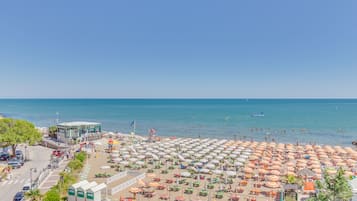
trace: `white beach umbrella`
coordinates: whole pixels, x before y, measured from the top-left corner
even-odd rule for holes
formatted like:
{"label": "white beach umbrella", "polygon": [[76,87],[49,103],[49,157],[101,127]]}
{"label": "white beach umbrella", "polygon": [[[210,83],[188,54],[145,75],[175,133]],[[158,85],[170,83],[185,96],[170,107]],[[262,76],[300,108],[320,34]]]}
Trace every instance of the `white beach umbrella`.
{"label": "white beach umbrella", "polygon": [[217,160],[212,160],[211,163],[215,164],[219,164],[219,161]]}
{"label": "white beach umbrella", "polygon": [[226,172],[227,176],[236,176],[236,172],[232,171],[226,171],[225,174]]}
{"label": "white beach umbrella", "polygon": [[129,161],[134,162],[138,160],[137,158],[130,158]]}
{"label": "white beach umbrella", "polygon": [[180,175],[183,177],[190,177],[191,175],[191,173],[187,172],[182,172]]}
{"label": "white beach umbrella", "polygon": [[209,173],[209,169],[203,168],[204,169],[199,169],[199,172],[202,173]]}
{"label": "white beach umbrella", "polygon": [[195,164],[194,162],[194,166],[199,166],[200,167],[204,165],[200,162],[196,162]]}
{"label": "white beach umbrella", "polygon": [[130,163],[127,161],[120,161],[122,162],[118,162],[123,165],[128,165]]}
{"label": "white beach umbrella", "polygon": [[142,161],[137,161],[136,164],[139,165],[143,165],[146,164]]}
{"label": "white beach umbrella", "polygon": [[215,165],[211,163],[209,163],[204,166],[209,169],[214,169],[215,167]]}
{"label": "white beach umbrella", "polygon": [[242,163],[246,162],[246,158],[238,158],[237,160],[238,162],[242,162]]}

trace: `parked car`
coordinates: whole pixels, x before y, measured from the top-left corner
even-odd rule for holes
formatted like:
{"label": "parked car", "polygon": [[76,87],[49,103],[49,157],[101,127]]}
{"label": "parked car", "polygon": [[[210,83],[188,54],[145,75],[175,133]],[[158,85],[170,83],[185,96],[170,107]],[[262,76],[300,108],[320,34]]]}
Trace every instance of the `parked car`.
{"label": "parked car", "polygon": [[14,197],[13,201],[24,201],[25,199],[24,192],[17,192],[15,196]]}
{"label": "parked car", "polygon": [[31,185],[32,184],[28,183],[24,185],[22,189],[22,192],[26,193],[26,192],[30,191],[31,187]]}
{"label": "parked car", "polygon": [[52,155],[58,157],[62,157],[64,153],[62,152],[64,151],[58,150],[54,150],[52,153]]}
{"label": "parked car", "polygon": [[24,160],[23,153],[21,150],[16,150],[15,153],[15,154],[17,158],[22,160],[23,158]]}
{"label": "parked car", "polygon": [[13,169],[18,168],[19,168],[24,164],[22,162],[17,159],[13,159],[15,158],[11,159],[8,161],[8,166],[12,167]]}
{"label": "parked car", "polygon": [[0,155],[0,160],[4,161],[9,159],[10,158],[10,154],[6,152],[1,152]]}

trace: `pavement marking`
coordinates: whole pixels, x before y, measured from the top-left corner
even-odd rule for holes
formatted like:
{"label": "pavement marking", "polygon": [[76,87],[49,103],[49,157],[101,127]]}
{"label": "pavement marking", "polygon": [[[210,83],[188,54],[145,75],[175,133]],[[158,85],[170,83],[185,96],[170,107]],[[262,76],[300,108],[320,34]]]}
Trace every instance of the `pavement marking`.
{"label": "pavement marking", "polygon": [[8,181],[8,184],[12,184],[13,180],[9,180],[11,181]]}
{"label": "pavement marking", "polygon": [[20,180],[15,179],[17,180],[14,180],[13,184],[15,184]]}
{"label": "pavement marking", "polygon": [[3,182],[2,181],[1,186],[2,186],[7,184],[8,182],[8,180],[7,180]]}

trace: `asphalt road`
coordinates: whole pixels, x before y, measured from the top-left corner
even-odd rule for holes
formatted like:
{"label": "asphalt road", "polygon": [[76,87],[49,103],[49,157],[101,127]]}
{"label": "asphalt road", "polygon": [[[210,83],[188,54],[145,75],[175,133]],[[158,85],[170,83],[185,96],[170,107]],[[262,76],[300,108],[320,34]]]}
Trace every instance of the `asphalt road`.
{"label": "asphalt road", "polygon": [[[27,146],[27,157],[29,160],[22,167],[18,169],[12,170],[12,178],[8,180],[4,180],[0,182],[0,201],[12,201],[15,194],[22,189],[25,184],[30,183],[30,168],[36,168],[38,172],[32,174],[32,178],[33,180],[39,176],[40,170],[47,167],[49,163],[51,155],[52,150],[41,146]],[[24,146],[20,146],[17,148],[21,150],[25,153],[25,149]]]}

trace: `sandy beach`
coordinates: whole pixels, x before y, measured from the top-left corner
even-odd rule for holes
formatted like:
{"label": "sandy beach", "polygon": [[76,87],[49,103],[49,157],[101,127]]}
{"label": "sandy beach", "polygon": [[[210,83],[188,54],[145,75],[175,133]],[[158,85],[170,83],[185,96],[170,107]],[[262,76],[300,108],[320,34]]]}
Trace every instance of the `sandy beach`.
{"label": "sandy beach", "polygon": [[246,200],[256,200],[260,201],[271,200],[278,200],[282,191],[288,175],[302,178],[303,183],[299,193],[300,197],[308,196],[314,189],[308,189],[307,185],[316,180],[322,178],[324,170],[334,175],[339,167],[345,169],[346,178],[356,174],[357,151],[349,147],[331,146],[286,144],[271,142],[266,142],[212,139],[184,138],[164,138],[156,142],[148,142],[142,137],[121,134],[114,137],[113,150],[109,154],[107,148],[108,136],[96,142],[96,152],[91,155],[88,162],[91,168],[87,179],[98,183],[105,182],[107,178],[98,178],[98,173],[112,176],[124,171],[128,171],[128,175],[121,180],[108,185],[108,190],[123,182],[131,179],[136,175],[145,173],[145,178],[139,180],[132,185],[119,192],[109,196],[112,200],[131,199],[135,196],[137,200]]}

